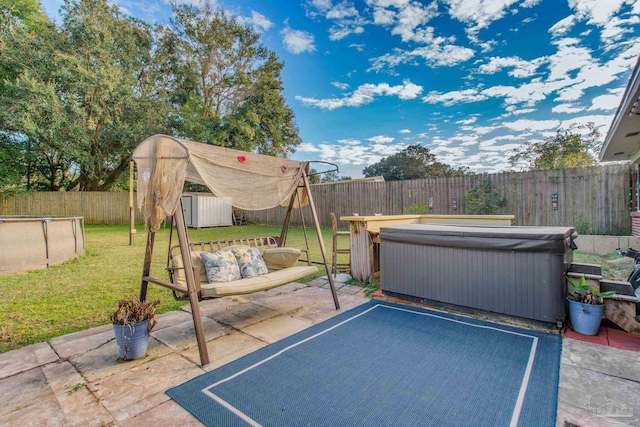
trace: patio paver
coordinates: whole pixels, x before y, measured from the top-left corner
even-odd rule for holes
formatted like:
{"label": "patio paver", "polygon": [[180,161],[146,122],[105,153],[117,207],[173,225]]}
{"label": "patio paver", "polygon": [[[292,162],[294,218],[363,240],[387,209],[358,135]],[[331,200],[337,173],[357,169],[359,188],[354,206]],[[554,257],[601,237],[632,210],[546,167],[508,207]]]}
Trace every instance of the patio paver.
{"label": "patio paver", "polygon": [[[339,286],[341,310],[335,311],[330,291],[322,287],[327,281],[317,280],[311,284],[294,283],[258,294],[204,301],[200,305],[200,313],[203,317],[211,363],[205,368],[199,367],[199,355],[190,323],[190,308],[187,303],[182,311],[157,315],[158,324],[154,330],[147,358],[123,363],[117,360],[118,352],[110,325],[55,338],[49,343],[39,343],[0,355],[0,425],[129,426],[197,426],[199,422],[167,396],[164,391],[206,371],[212,370],[304,328],[320,322],[367,301],[360,288],[350,285]],[[608,347],[564,337],[559,390],[557,426],[564,426],[565,420],[581,426],[609,425],[606,419],[593,416],[592,408],[585,404],[586,399],[599,394],[620,405],[626,405],[640,416],[640,405],[636,402],[640,391],[640,353]],[[637,415],[634,420],[621,420],[630,425],[640,425]]]}
{"label": "patio paver", "polygon": [[48,343],[39,343],[30,345],[17,350],[5,353],[0,356],[0,379],[2,379],[46,364],[55,362],[59,359],[57,355],[53,350]]}

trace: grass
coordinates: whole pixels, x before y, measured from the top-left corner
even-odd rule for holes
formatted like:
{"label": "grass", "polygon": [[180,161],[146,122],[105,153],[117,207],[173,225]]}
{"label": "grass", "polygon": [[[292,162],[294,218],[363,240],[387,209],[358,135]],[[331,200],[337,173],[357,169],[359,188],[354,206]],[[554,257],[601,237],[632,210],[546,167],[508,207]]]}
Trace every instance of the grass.
{"label": "grass", "polygon": [[[146,241],[146,232],[142,227],[138,227],[134,246],[129,246],[128,225],[112,226],[87,226],[85,232],[86,252],[84,256],[50,268],[2,277],[3,302],[0,306],[0,318],[4,319],[0,325],[0,353],[62,335],[109,323],[109,316],[117,307],[117,300],[136,296],[139,291]],[[280,235],[280,227],[272,226],[249,225],[240,227],[224,227],[188,231],[191,242],[229,238]],[[168,276],[165,270],[170,229],[166,227],[157,231],[151,275],[168,280]],[[180,309],[188,301],[176,301],[168,289],[150,284],[148,295],[149,300],[159,299],[161,303],[156,312],[161,313]],[[290,227],[286,246],[301,248],[305,247],[303,231],[301,227]],[[315,230],[307,228],[312,260],[322,260]],[[331,229],[322,229],[323,239],[330,258],[331,244]],[[174,229],[173,242],[178,243]]]}
{"label": "grass", "polygon": [[611,280],[617,280],[626,281],[630,273],[633,269],[634,261],[630,258],[623,257],[616,253],[612,253],[605,255],[600,255],[578,251],[574,251],[573,258],[573,262],[578,263],[598,264],[602,266],[602,277]]}
{"label": "grass", "polygon": [[[109,316],[117,307],[118,299],[136,296],[139,290],[146,240],[146,232],[142,227],[138,227],[134,246],[129,246],[128,226],[86,226],[86,254],[65,264],[45,269],[2,277],[3,302],[0,306],[0,318],[4,319],[0,326],[0,353],[62,335],[109,323]],[[226,227],[195,230],[188,230],[192,242],[228,238],[279,235],[280,227],[274,226],[249,225],[240,227]],[[575,251],[574,262],[602,264],[604,277],[624,281],[633,266],[633,260],[613,254],[604,256]],[[166,227],[157,231],[151,275],[169,280],[165,270],[169,233]],[[148,300],[160,299],[161,303],[156,312],[161,313],[180,309],[188,301],[176,301],[169,290],[155,285],[149,285]],[[303,229],[299,227],[290,227],[287,246],[305,248]],[[319,246],[314,230],[307,229],[312,259],[321,260]],[[330,257],[331,243],[331,229],[322,229],[323,238]],[[376,288],[377,283],[367,288],[372,293]],[[177,239],[174,231],[174,244]]]}

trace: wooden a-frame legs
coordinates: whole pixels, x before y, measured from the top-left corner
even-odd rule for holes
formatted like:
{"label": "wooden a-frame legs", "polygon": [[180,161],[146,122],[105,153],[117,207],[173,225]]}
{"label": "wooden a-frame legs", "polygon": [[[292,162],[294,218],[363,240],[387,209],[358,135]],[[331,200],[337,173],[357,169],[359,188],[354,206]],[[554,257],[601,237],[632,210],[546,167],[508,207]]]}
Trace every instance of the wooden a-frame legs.
{"label": "wooden a-frame legs", "polygon": [[176,222],[176,226],[187,285],[188,293],[193,320],[197,343],[202,367],[209,364],[209,358],[206,340],[199,308],[199,296],[196,288],[196,284],[187,233],[184,219],[182,201],[180,201],[180,205],[174,214]]}
{"label": "wooden a-frame legs", "polygon": [[[199,300],[200,296],[196,287],[196,280],[192,263],[188,238],[183,212],[182,201],[174,214],[181,255],[183,263],[194,327],[202,367],[210,363],[204,330],[199,309]],[[328,262],[324,243],[315,206],[311,192],[309,180],[307,174],[303,172],[303,181],[308,197],[308,201],[312,215],[323,261],[328,278],[333,299],[336,310],[340,309],[339,303],[333,277]],[[154,231],[149,231],[148,235],[140,294],[140,300],[144,302],[146,298],[148,283],[147,279],[150,272],[155,235]],[[280,242],[280,246],[284,244],[291,214],[293,207],[293,196],[283,226]],[[154,279],[154,283],[160,283]]]}
{"label": "wooden a-frame legs", "polygon": [[339,310],[340,308],[333,277],[330,270],[327,258],[326,251],[317,213],[311,192],[309,180],[307,174],[303,170],[303,179],[305,188],[307,193],[309,206],[311,210],[314,223],[319,243],[321,253],[327,275],[329,281],[330,287],[336,310]]}
{"label": "wooden a-frame legs", "polygon": [[[205,335],[199,308],[199,296],[196,288],[196,284],[186,228],[183,212],[182,201],[174,214],[180,249],[183,263],[194,327],[202,367],[209,364],[209,358]],[[145,278],[149,276],[153,249],[154,244],[155,232],[149,231],[143,269],[143,277],[140,294],[140,300],[144,301],[146,298],[148,283]]]}

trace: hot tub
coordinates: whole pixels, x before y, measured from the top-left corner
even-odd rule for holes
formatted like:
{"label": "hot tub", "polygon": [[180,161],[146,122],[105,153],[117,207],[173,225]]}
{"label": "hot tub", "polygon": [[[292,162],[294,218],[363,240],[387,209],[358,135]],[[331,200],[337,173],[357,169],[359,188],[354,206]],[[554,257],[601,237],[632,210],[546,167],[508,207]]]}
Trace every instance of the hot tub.
{"label": "hot tub", "polygon": [[381,287],[384,293],[401,297],[439,302],[477,310],[482,310],[546,322],[561,324],[565,318],[565,300],[566,294],[565,275],[572,260],[573,240],[577,235],[572,227],[501,227],[410,224],[381,228]]}
{"label": "hot tub", "polygon": [[17,216],[0,216],[0,276],[22,271],[44,268],[60,263],[83,254],[85,250],[84,237],[84,217],[39,217]]}

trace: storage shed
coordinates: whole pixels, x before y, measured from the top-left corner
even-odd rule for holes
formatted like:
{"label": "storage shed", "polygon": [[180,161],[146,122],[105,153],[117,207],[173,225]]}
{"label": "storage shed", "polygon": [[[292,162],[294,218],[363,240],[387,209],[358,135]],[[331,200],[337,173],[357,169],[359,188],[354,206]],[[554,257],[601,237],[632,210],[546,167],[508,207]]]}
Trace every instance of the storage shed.
{"label": "storage shed", "polygon": [[224,201],[222,198],[217,197],[210,193],[182,193],[183,211],[187,227],[196,228],[223,226],[230,226],[233,224],[232,219],[232,206]]}

